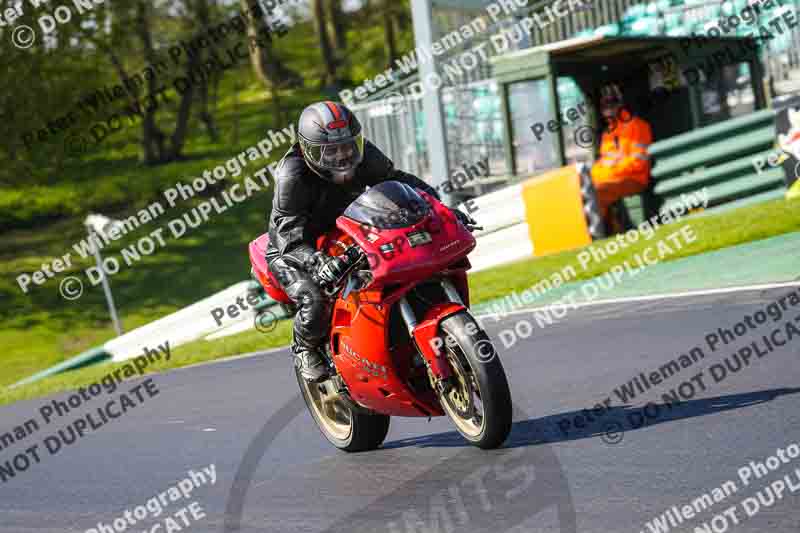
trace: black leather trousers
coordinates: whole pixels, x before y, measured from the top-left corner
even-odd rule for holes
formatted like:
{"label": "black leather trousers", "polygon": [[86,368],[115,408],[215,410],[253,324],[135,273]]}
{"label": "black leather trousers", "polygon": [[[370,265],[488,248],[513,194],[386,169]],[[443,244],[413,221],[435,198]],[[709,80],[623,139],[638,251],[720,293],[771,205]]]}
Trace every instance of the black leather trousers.
{"label": "black leather trousers", "polygon": [[281,257],[270,262],[269,267],[289,297],[293,301],[297,308],[293,326],[294,338],[294,346],[299,347],[313,349],[320,347],[327,339],[330,322],[332,303],[312,280],[310,274],[304,270],[288,265]]}

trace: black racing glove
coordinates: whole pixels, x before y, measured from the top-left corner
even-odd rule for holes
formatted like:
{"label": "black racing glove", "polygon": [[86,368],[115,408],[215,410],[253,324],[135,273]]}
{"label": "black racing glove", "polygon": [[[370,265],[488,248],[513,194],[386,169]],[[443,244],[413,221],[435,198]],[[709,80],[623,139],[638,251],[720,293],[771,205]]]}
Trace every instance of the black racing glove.
{"label": "black racing glove", "polygon": [[309,260],[310,265],[309,269],[312,275],[312,279],[320,286],[325,285],[331,286],[337,284],[345,274],[349,266],[349,261],[346,255],[333,257],[317,250]]}

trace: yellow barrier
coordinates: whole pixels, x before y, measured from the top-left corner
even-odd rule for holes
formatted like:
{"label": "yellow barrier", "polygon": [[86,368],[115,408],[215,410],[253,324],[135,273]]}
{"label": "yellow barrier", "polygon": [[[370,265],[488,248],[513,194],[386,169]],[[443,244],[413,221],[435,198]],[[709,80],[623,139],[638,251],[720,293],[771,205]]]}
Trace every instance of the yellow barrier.
{"label": "yellow barrier", "polygon": [[522,192],[530,239],[533,246],[534,256],[538,257],[586,246],[592,242],[583,210],[583,204],[580,186],[580,178],[575,166],[567,166],[530,179],[522,184]]}
{"label": "yellow barrier", "polygon": [[792,186],[787,190],[786,195],[786,200],[800,199],[800,179],[797,179]]}

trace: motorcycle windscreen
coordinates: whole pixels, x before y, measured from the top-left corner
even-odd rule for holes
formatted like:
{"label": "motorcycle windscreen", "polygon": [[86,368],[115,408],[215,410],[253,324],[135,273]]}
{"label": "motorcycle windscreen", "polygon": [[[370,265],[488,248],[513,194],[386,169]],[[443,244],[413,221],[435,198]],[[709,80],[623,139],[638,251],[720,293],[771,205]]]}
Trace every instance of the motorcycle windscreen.
{"label": "motorcycle windscreen", "polygon": [[381,229],[392,229],[406,227],[420,222],[431,210],[430,205],[411,187],[403,183],[395,181],[386,181],[375,185],[355,199],[345,211],[343,215],[357,222]]}

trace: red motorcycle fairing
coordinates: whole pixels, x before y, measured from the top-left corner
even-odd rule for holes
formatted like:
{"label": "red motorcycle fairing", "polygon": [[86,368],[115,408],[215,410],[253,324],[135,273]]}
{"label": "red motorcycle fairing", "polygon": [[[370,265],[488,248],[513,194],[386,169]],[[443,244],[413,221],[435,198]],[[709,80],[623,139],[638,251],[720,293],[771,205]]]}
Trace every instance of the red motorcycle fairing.
{"label": "red motorcycle fairing", "polygon": [[418,347],[435,377],[439,380],[449,378],[452,374],[443,349],[443,343],[439,338],[440,324],[442,320],[458,312],[466,309],[463,305],[455,303],[442,303],[434,306],[428,310],[424,319],[414,328],[413,335]]}
{"label": "red motorcycle fairing", "polygon": [[[351,293],[346,300],[338,298],[334,304],[330,342],[331,351],[335,364],[353,399],[363,406],[380,413],[403,416],[444,416],[435,393],[429,389],[424,392],[412,389],[409,383],[415,378],[427,380],[427,368],[414,366],[413,358],[417,351],[412,343],[391,347],[389,317],[394,305],[418,284],[437,274],[450,278],[464,302],[468,305],[468,289],[466,271],[470,266],[465,256],[475,247],[475,240],[471,233],[460,225],[448,209],[431,197],[426,197],[435,211],[416,224],[400,229],[368,228],[346,217],[339,217],[336,224],[344,234],[331,234],[322,248],[335,252],[355,240],[366,254],[380,257],[378,264],[370,264],[374,280],[367,290]],[[442,303],[429,308],[414,329],[413,338],[436,379],[448,378],[451,373],[442,350],[437,350],[435,341],[441,320],[465,308],[462,304]],[[420,246],[410,247],[407,235],[424,228],[438,226],[436,233],[431,232],[431,242]],[[381,253],[380,246],[393,242],[398,253]]]}
{"label": "red motorcycle fairing", "polygon": [[363,292],[350,294],[347,300],[338,299],[334,307],[330,342],[331,352],[338,371],[348,388],[351,397],[359,404],[380,413],[400,416],[419,417],[440,416],[444,414],[433,391],[414,391],[408,383],[415,378],[426,379],[425,367],[414,367],[413,360],[415,349],[411,343],[400,344],[392,348],[389,344],[389,317],[391,306],[370,302],[370,295]]}
{"label": "red motorcycle fairing", "polygon": [[292,301],[285,292],[282,287],[268,267],[265,257],[266,250],[269,242],[269,234],[265,233],[253,241],[249,244],[249,254],[253,273],[264,289],[269,296],[280,303],[288,304]]}
{"label": "red motorcycle fairing", "polygon": [[[460,259],[465,259],[477,244],[474,236],[462,225],[456,219],[450,210],[433,197],[421,191],[417,192],[431,205],[432,211],[417,223],[406,227],[394,229],[383,229],[368,226],[341,215],[337,220],[337,227],[350,236],[367,255],[374,278],[373,287],[426,279],[443,270]],[[427,232],[430,236],[430,242],[422,244],[412,244],[409,236],[418,232]],[[380,248],[390,246],[394,249],[390,253]]]}

